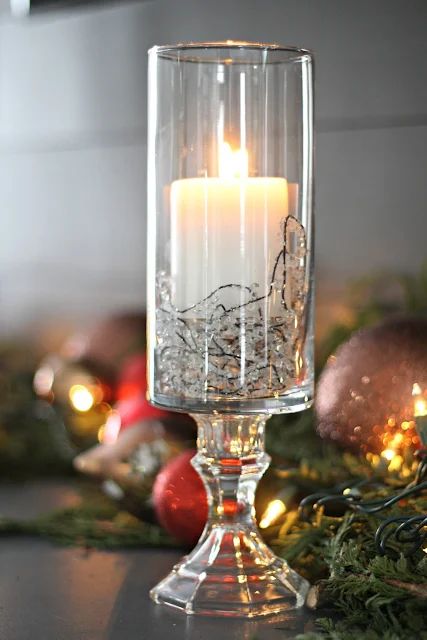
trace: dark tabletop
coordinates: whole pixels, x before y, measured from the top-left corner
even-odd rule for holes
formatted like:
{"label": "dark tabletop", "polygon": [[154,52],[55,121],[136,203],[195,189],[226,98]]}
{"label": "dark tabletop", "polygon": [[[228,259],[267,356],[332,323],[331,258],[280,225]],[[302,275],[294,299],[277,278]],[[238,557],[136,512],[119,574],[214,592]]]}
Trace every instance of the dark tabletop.
{"label": "dark tabletop", "polygon": [[[238,620],[192,617],[152,603],[148,596],[149,589],[164,576],[181,555],[176,551],[147,549],[109,552],[58,547],[38,538],[9,536],[0,538],[0,640],[163,640],[167,639],[216,640],[288,640],[304,630],[312,629],[311,616],[304,611],[284,617],[253,622]],[[64,484],[37,483],[39,484],[0,486],[0,515],[14,517],[30,517],[52,508],[71,505],[78,499],[73,489]]]}

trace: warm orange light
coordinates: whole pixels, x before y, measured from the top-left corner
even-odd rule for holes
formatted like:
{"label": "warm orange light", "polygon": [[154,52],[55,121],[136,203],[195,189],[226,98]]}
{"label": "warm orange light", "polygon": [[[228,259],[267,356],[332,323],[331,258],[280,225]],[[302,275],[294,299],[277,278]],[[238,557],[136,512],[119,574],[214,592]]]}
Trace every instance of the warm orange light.
{"label": "warm orange light", "polygon": [[421,417],[427,415],[427,402],[423,395],[422,389],[418,383],[414,383],[412,390],[412,394],[414,397],[414,417]]}
{"label": "warm orange light", "polygon": [[374,453],[368,452],[366,455],[366,460],[375,468],[380,464],[381,460],[380,461],[380,456]]}
{"label": "warm orange light", "polygon": [[94,396],[91,392],[86,386],[79,384],[75,384],[70,388],[69,395],[70,402],[74,409],[82,413],[88,412],[93,406],[95,402]]}
{"label": "warm orange light", "polygon": [[400,471],[404,463],[404,460],[402,456],[398,454],[395,454],[390,462],[388,466],[388,471],[392,472],[396,471]]}
{"label": "warm orange light", "polygon": [[415,401],[414,406],[414,416],[419,417],[427,415],[427,401],[421,398]]}
{"label": "warm orange light", "polygon": [[225,179],[229,179],[237,177],[244,178],[248,177],[248,151],[241,148],[234,151],[228,142],[224,142],[221,146],[219,154],[219,177]]}
{"label": "warm orange light", "polygon": [[398,433],[395,433],[392,439],[389,444],[391,449],[395,449],[399,447],[402,443],[404,439],[404,435],[400,432],[396,432]]}
{"label": "warm orange light", "polygon": [[395,452],[393,449],[389,448],[381,452],[381,457],[385,458],[387,461],[391,461],[394,457],[395,456]]}
{"label": "warm orange light", "polygon": [[400,471],[404,463],[404,460],[402,456],[396,452],[396,450],[392,448],[388,448],[381,452],[381,458],[388,462],[387,466],[388,472],[393,472]]}
{"label": "warm orange light", "polygon": [[269,503],[260,521],[259,526],[261,529],[265,529],[275,522],[280,516],[286,512],[286,506],[281,499],[275,499]]}

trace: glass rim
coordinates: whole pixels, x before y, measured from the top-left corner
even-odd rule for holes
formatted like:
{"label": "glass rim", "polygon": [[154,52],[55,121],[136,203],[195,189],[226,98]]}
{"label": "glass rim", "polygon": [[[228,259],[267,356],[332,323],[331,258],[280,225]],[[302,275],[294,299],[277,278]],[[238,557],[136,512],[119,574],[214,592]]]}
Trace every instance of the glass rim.
{"label": "glass rim", "polygon": [[[147,51],[150,56],[154,55],[163,59],[186,62],[213,63],[217,63],[222,61],[215,59],[204,58],[201,56],[197,56],[197,51],[204,52],[218,50],[246,50],[253,51],[289,54],[288,57],[284,57],[283,59],[267,61],[267,63],[281,63],[285,64],[314,58],[312,50],[291,45],[283,45],[275,42],[271,43],[244,41],[227,40],[225,41],[189,42],[178,43],[173,45],[155,45]],[[236,64],[253,63],[253,61],[248,61],[237,59],[227,59],[228,64]],[[194,52],[193,56],[181,56],[180,54],[190,53]]]}

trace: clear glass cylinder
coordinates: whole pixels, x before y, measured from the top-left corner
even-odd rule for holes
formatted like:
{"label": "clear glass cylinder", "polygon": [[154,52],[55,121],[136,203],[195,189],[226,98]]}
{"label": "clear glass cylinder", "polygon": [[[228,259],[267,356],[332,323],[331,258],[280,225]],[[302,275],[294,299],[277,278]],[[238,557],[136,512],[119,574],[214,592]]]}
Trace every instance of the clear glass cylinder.
{"label": "clear glass cylinder", "polygon": [[313,356],[312,291],[313,241],[312,215],[313,197],[313,134],[312,55],[306,50],[274,45],[227,42],[154,47],[149,54],[148,197],[148,298],[149,396],[155,405],[193,413],[267,414],[300,410],[310,405],[313,395]]}
{"label": "clear glass cylinder", "polygon": [[311,404],[313,394],[312,313],[312,198],[313,132],[312,57],[308,51],[274,45],[228,42],[156,47],[149,52],[148,203],[148,321],[149,397],[155,405],[191,413],[198,423],[198,451],[192,462],[205,482],[209,507],[208,523],[196,547],[150,593],[155,602],[183,609],[188,614],[256,617],[301,607],[309,585],[266,546],[256,526],[254,503],[256,485],[270,462],[265,450],[265,414],[302,410]]}

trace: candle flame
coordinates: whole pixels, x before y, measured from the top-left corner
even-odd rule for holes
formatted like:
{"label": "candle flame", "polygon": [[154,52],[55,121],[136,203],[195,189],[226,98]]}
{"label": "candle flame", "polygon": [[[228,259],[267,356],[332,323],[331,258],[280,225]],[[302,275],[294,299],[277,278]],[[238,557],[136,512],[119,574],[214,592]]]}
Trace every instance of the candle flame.
{"label": "candle flame", "polygon": [[248,176],[248,151],[242,148],[233,150],[229,143],[225,142],[221,144],[219,155],[219,178],[228,179],[237,177],[244,178]]}
{"label": "candle flame", "polygon": [[275,499],[269,503],[265,511],[262,516],[259,526],[262,529],[268,528],[272,524],[276,521],[279,516],[286,512],[286,506],[280,499]]}

